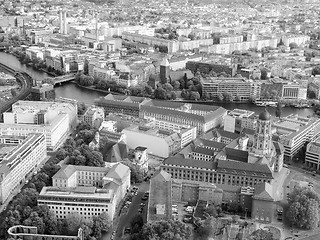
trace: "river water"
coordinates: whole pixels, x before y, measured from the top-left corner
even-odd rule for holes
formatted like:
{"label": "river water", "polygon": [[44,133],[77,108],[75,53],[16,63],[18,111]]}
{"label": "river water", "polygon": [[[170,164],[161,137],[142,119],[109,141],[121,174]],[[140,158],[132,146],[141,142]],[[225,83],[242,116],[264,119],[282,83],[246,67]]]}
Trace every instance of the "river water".
{"label": "river water", "polygon": [[[78,87],[78,86],[72,83],[65,83],[59,86],[55,87],[56,97],[61,97],[75,99],[80,102],[83,102],[87,104],[93,104],[94,99],[107,95],[104,93],[95,91]],[[50,77],[47,73],[34,70],[33,68],[20,63],[16,57],[10,54],[4,52],[0,52],[0,62],[9,66],[15,69],[20,70],[26,72],[36,80],[41,80]],[[214,105],[218,105],[230,110],[236,108],[249,110],[254,112],[259,113],[263,111],[264,107],[259,107],[253,104],[247,103],[214,103]],[[309,108],[301,109],[289,107],[285,107],[282,111],[282,115],[286,116],[293,113],[301,115],[306,117],[313,114],[313,110]],[[273,115],[275,115],[275,108],[271,107],[268,107],[268,111]]]}

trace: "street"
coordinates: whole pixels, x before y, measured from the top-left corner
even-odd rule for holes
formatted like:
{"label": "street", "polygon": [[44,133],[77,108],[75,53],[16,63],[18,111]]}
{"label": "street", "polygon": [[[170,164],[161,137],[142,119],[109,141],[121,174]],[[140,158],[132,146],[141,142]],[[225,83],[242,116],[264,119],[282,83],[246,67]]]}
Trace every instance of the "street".
{"label": "street", "polygon": [[[123,232],[126,227],[130,227],[130,223],[135,215],[138,214],[138,209],[140,208],[140,204],[142,201],[141,199],[146,191],[149,191],[150,184],[149,180],[148,182],[144,182],[139,185],[134,185],[138,187],[139,187],[138,193],[137,196],[133,196],[132,202],[126,212],[122,211],[120,217],[119,221],[116,227],[116,235],[115,239],[118,240],[122,238]],[[146,217],[147,206],[144,207],[143,215]]]}

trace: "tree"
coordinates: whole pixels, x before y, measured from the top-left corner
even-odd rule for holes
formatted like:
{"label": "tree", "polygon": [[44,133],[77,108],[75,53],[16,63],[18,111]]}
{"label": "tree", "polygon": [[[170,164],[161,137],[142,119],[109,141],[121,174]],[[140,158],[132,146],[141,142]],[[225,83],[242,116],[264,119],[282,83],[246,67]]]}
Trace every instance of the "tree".
{"label": "tree", "polygon": [[273,240],[274,238],[272,232],[264,230],[265,229],[259,229],[255,231],[250,235],[250,240]]}
{"label": "tree", "polygon": [[180,88],[180,82],[178,81],[174,81],[172,84],[175,90],[179,90]]}
{"label": "tree", "polygon": [[166,90],[165,90],[161,87],[159,87],[155,90],[154,95],[156,99],[159,99],[166,100],[167,95],[166,94]]}
{"label": "tree", "polygon": [[319,208],[320,200],[319,195],[309,188],[295,187],[293,191],[289,195],[288,200],[289,204],[289,208],[287,214],[288,220],[294,225],[301,228],[308,229],[313,229],[317,227],[319,222]]}
{"label": "tree", "polygon": [[170,99],[175,100],[176,100],[177,96],[175,92],[173,90],[170,94]]}
{"label": "tree", "polygon": [[103,167],[105,164],[103,158],[102,153],[97,151],[93,151],[87,156],[86,157],[87,159],[86,166],[88,166]]}
{"label": "tree", "polygon": [[222,93],[218,93],[217,96],[217,100],[221,102],[224,100],[224,97]]}
{"label": "tree", "polygon": [[106,212],[102,212],[99,216],[94,216],[92,221],[93,223],[92,230],[92,234],[96,239],[100,239],[103,232],[108,232],[111,226],[110,220]]}
{"label": "tree", "polygon": [[190,94],[189,99],[192,100],[199,100],[200,99],[200,95],[199,92],[193,91],[191,91]]}
{"label": "tree", "polygon": [[133,218],[130,223],[131,229],[131,234],[139,233],[141,230],[144,224],[143,217],[141,214],[136,214]]}
{"label": "tree", "polygon": [[280,120],[282,113],[282,108],[281,103],[282,102],[278,101],[275,114],[277,118],[278,117]]}
{"label": "tree", "polygon": [[196,240],[197,239],[204,240],[207,240],[209,237],[214,238],[217,232],[217,222],[216,218],[210,217],[209,217],[201,223],[199,227],[197,228],[195,232],[197,236]]}
{"label": "tree", "polygon": [[87,109],[87,105],[86,107],[85,103],[78,103],[77,105],[78,111],[78,115],[83,115]]}
{"label": "tree", "polygon": [[38,216],[42,218],[45,228],[44,233],[52,235],[58,234],[57,224],[57,219],[54,213],[51,211],[50,210],[47,205],[41,205],[37,207],[37,210]]}
{"label": "tree", "polygon": [[208,206],[205,210],[206,213],[211,216],[216,217],[217,217],[218,213],[215,205],[213,204],[212,204]]}
{"label": "tree", "polygon": [[196,37],[194,33],[190,33],[188,36],[188,38],[192,39],[190,40],[195,40]]}
{"label": "tree", "polygon": [[29,217],[25,220],[23,222],[24,225],[29,226],[33,226],[37,227],[37,232],[41,234],[44,233],[45,229],[45,225],[42,218],[40,217],[39,216],[37,212],[32,212]]}
{"label": "tree", "polygon": [[265,69],[261,69],[261,80],[266,80],[268,75],[267,72],[267,70]]}
{"label": "tree", "polygon": [[293,42],[289,44],[289,46],[291,50],[294,49],[298,48],[298,44],[294,42]]}
{"label": "tree", "polygon": [[316,98],[316,93],[312,90],[308,89],[307,94],[308,98],[312,99]]}
{"label": "tree", "polygon": [[146,84],[144,91],[145,89],[146,94],[151,95],[153,92],[153,90],[151,86],[147,85]]}
{"label": "tree", "polygon": [[234,98],[232,94],[228,92],[224,92],[223,95],[223,97],[224,101],[229,102],[233,102]]}
{"label": "tree", "polygon": [[180,221],[177,221],[170,220],[166,221],[158,221],[144,224],[141,234],[142,239],[148,240],[159,239],[171,240],[175,240],[179,239],[184,240],[190,239],[191,233],[191,228],[185,224]]}
{"label": "tree", "polygon": [[312,71],[312,75],[315,75],[313,76],[318,75],[320,74],[320,66],[317,66],[313,68]]}

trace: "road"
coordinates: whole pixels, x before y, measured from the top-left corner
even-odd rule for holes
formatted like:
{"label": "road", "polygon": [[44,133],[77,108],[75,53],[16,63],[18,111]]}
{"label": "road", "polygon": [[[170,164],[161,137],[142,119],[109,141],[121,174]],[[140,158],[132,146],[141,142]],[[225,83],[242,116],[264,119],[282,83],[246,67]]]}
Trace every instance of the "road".
{"label": "road", "polygon": [[[137,196],[133,196],[132,202],[129,207],[127,213],[121,213],[119,221],[116,227],[117,227],[116,232],[116,240],[120,240],[123,234],[123,232],[126,227],[130,227],[130,223],[135,215],[138,214],[138,211],[140,207],[140,203],[143,201],[141,199],[145,192],[149,191],[150,183],[151,182],[144,182],[139,185],[137,185],[139,188]],[[144,209],[143,215],[146,216],[146,206]]]}

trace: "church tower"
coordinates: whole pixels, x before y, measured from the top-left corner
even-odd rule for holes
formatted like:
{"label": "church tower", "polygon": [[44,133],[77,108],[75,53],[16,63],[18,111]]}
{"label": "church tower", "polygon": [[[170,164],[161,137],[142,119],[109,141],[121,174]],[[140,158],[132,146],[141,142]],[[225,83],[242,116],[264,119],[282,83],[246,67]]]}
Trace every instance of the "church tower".
{"label": "church tower", "polygon": [[261,114],[260,112],[259,118],[257,122],[257,127],[255,135],[254,133],[254,138],[252,151],[255,155],[266,156],[264,157],[270,156],[270,155],[272,151],[272,144],[271,121],[271,116],[267,110],[265,109]]}
{"label": "church tower", "polygon": [[169,78],[170,70],[170,65],[167,58],[164,58],[162,62],[160,64],[160,79],[161,83],[167,83]]}

